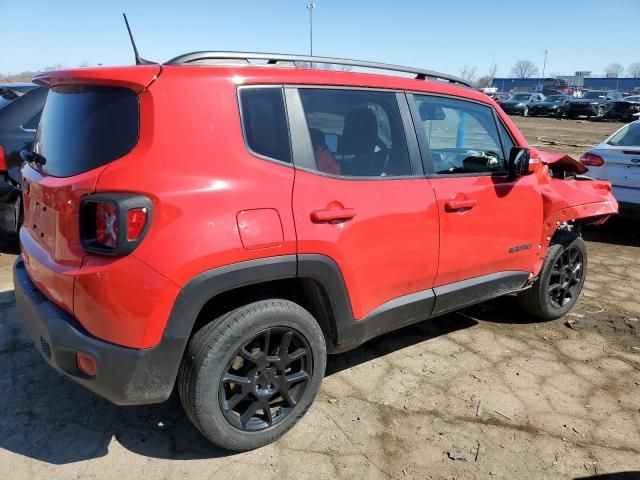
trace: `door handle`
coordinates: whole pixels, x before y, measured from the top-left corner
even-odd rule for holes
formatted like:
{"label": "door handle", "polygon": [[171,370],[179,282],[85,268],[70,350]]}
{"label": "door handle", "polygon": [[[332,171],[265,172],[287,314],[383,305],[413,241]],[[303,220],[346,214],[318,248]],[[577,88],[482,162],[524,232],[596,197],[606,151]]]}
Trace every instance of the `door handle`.
{"label": "door handle", "polygon": [[330,209],[316,210],[311,212],[310,217],[312,222],[317,223],[327,223],[335,221],[345,221],[353,219],[356,215],[355,209],[351,208],[344,208],[340,209]]}
{"label": "door handle", "polygon": [[477,205],[477,201],[473,199],[467,199],[465,200],[450,200],[445,203],[445,210],[450,212],[462,210],[470,209]]}

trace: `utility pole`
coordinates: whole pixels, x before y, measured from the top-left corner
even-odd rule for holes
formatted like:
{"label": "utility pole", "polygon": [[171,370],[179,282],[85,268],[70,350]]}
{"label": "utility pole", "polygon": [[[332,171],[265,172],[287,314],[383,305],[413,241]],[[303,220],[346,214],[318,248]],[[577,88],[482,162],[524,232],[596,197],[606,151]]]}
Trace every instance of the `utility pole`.
{"label": "utility pole", "polygon": [[309,15],[310,37],[310,55],[313,56],[313,11],[316,7],[315,3],[310,3],[306,6],[309,10]]}
{"label": "utility pole", "polygon": [[546,49],[543,51],[544,55],[544,60],[542,73],[542,77],[544,80],[545,76],[546,66],[547,60],[548,50]]}

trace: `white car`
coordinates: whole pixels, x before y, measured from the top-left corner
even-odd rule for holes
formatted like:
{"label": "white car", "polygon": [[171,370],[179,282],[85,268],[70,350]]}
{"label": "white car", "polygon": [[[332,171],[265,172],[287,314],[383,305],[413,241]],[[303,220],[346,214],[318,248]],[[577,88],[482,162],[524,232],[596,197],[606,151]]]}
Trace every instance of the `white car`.
{"label": "white car", "polygon": [[617,131],[603,142],[597,145],[582,156],[580,161],[589,168],[589,176],[599,179],[610,181],[613,188],[613,194],[619,203],[621,214],[640,217],[640,120],[628,124]]}

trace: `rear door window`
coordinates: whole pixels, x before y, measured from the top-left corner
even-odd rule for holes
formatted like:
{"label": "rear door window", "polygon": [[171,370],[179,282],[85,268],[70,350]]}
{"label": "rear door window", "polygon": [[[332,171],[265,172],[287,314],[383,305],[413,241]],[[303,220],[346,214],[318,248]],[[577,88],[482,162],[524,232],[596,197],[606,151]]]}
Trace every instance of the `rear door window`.
{"label": "rear door window", "polygon": [[346,177],[395,177],[412,175],[407,143],[401,116],[395,92],[361,90],[300,88],[299,92],[315,157],[315,171]]}
{"label": "rear door window", "polygon": [[137,145],[139,130],[139,107],[137,95],[131,90],[122,87],[75,85],[52,87],[49,91],[34,144],[33,150],[44,158],[44,163],[33,167],[47,175],[58,177],[66,177],[76,175],[104,165],[125,155]]}

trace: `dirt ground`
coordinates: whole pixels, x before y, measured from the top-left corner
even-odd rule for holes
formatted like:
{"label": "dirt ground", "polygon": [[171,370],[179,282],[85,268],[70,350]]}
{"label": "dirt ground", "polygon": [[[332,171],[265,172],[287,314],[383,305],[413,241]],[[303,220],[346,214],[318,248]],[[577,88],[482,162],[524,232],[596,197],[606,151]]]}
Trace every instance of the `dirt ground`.
{"label": "dirt ground", "polygon": [[[586,230],[590,269],[582,298],[569,316],[549,323],[539,323],[521,313],[509,297],[404,329],[329,360],[327,375],[317,401],[303,420],[288,435],[274,444],[250,453],[232,454],[211,447],[182,414],[176,397],[162,405],[118,408],[58,376],[44,363],[22,330],[13,298],[10,268],[15,256],[0,255],[0,471],[3,479],[166,478],[212,479],[217,478],[404,479],[640,478],[640,224],[620,219],[601,228]],[[517,123],[531,142],[553,148],[579,155],[590,144],[598,142],[621,124],[516,118]],[[604,477],[600,475],[626,472],[626,476]]]}

